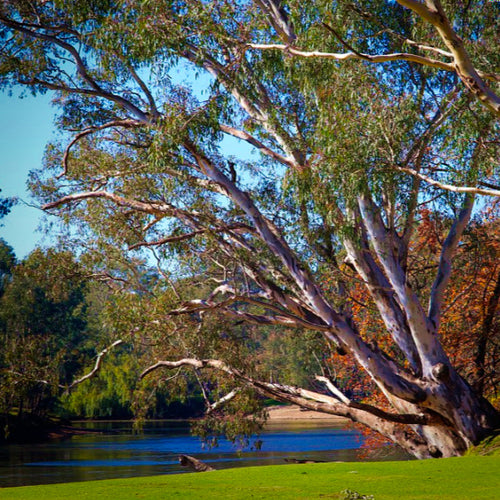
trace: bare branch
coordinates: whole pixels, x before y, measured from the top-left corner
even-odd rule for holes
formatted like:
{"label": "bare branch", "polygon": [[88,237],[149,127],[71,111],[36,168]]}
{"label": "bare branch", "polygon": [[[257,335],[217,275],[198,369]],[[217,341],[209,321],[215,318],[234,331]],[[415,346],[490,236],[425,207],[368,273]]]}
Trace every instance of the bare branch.
{"label": "bare branch", "polygon": [[234,399],[241,390],[241,388],[236,388],[215,402],[211,404],[207,410],[207,414],[209,414],[213,412],[218,408],[228,402]]}
{"label": "bare branch", "polygon": [[[456,72],[456,68],[454,63],[442,61],[428,57],[410,53],[396,53],[376,55],[357,52],[335,53],[316,51],[308,51],[281,44],[267,44],[247,43],[246,46],[258,50],[279,50],[285,53],[305,58],[312,58],[329,59],[343,61],[354,59],[363,60],[374,63],[381,63],[402,60],[417,63],[426,66],[452,72]],[[493,81],[500,81],[500,75],[488,73],[477,70],[477,74],[485,79]]]}
{"label": "bare branch", "polygon": [[[407,53],[396,53],[377,55],[356,52],[334,53],[315,51],[308,51],[281,44],[267,44],[247,43],[246,46],[258,50],[277,50],[297,56],[305,58],[310,58],[331,59],[341,61],[356,59],[363,60],[374,63],[378,63],[402,60],[413,62],[423,65],[436,68],[447,71],[456,72],[455,64],[415,54]],[[485,73],[478,70],[478,73],[482,78],[494,81],[500,81],[500,75]]]}
{"label": "bare branch", "polygon": [[[217,302],[210,300],[202,300],[198,299],[189,301],[182,304],[180,308],[169,312],[169,315],[174,315],[187,314],[196,311],[213,311],[217,310],[229,317],[254,324],[263,325],[282,325],[290,327],[304,328],[325,333],[330,331],[330,327],[321,322],[320,318],[315,318],[317,322],[308,321],[301,317],[292,314],[270,303],[258,300],[249,296],[241,295],[234,295],[223,301]],[[241,311],[229,308],[236,302],[243,302],[252,305],[256,305],[275,312],[272,316]]]}
{"label": "bare branch", "polygon": [[90,372],[78,379],[72,382],[67,388],[68,393],[73,387],[95,376],[98,371],[100,370],[103,356],[107,354],[112,348],[123,343],[123,340],[119,339],[106,348],[101,351],[97,356],[96,361],[94,367]]}
{"label": "bare branch", "polygon": [[237,129],[228,125],[221,124],[220,129],[224,132],[235,137],[243,140],[254,146],[259,149],[261,153],[274,159],[281,163],[291,167],[295,167],[295,162],[291,159],[289,159],[278,153],[277,153],[266,146],[261,142],[251,135],[245,131]]}
{"label": "bare branch", "polygon": [[401,41],[420,50],[433,52],[440,55],[451,58],[454,57],[452,53],[441,49],[437,47],[426,45],[416,41],[412,40],[397,32],[390,28],[385,24],[374,14],[366,10],[364,10],[357,5],[353,3],[349,7],[356,12],[361,16],[375,23],[381,27],[383,31],[389,33],[397,38]]}
{"label": "bare branch", "polygon": [[316,376],[315,379],[319,381],[324,383],[330,392],[340,401],[345,404],[349,406],[351,404],[351,400],[344,395],[332,382],[330,379],[324,376]]}
{"label": "bare branch", "polygon": [[500,190],[492,189],[486,189],[478,187],[459,186],[443,183],[421,173],[411,168],[394,165],[395,169],[405,173],[407,173],[441,189],[458,193],[465,193],[473,195],[475,194],[496,197],[500,197]]}
{"label": "bare branch", "polygon": [[296,38],[291,22],[281,6],[282,1],[272,0],[254,0],[268,16],[272,25],[280,37],[288,43],[293,43]]}
{"label": "bare branch", "polygon": [[129,246],[129,250],[135,249],[140,247],[149,246],[160,246],[169,243],[184,241],[191,239],[201,234],[212,233],[219,233],[233,231],[253,232],[253,228],[246,224],[232,224],[224,227],[208,228],[199,229],[185,234],[173,235],[151,242],[142,242]]}
{"label": "bare branch", "polygon": [[130,208],[142,212],[155,215],[171,215],[182,218],[183,216],[192,215],[187,212],[177,208],[165,202],[152,201],[146,202],[138,201],[123,197],[107,191],[90,191],[68,195],[53,202],[47,204],[42,207],[43,210],[48,210],[76,202],[83,201],[94,198],[99,199],[105,199],[114,203],[118,206]]}

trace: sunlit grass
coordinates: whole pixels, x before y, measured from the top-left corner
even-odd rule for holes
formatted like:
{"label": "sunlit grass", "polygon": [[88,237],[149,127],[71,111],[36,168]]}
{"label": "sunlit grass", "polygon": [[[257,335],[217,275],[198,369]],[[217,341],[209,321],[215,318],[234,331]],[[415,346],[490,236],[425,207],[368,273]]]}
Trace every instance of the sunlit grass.
{"label": "sunlit grass", "polygon": [[404,462],[338,463],[268,466],[232,469],[213,472],[147,477],[0,489],[0,500],[59,500],[76,499],[80,500],[111,499],[121,500],[186,499],[206,500],[215,499],[291,499],[342,498],[340,492],[347,489],[366,495],[373,495],[375,499],[467,500],[500,499],[500,456],[487,457],[469,457],[449,459]]}

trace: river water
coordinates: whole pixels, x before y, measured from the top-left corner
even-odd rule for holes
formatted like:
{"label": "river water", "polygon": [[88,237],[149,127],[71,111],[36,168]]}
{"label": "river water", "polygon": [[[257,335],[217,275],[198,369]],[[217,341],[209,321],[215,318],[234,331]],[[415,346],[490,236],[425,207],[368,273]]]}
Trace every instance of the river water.
{"label": "river water", "polygon": [[[285,464],[287,459],[326,461],[357,461],[361,459],[360,449],[364,439],[357,431],[325,423],[269,424],[260,436],[250,440],[249,446],[243,449],[225,440],[221,440],[217,448],[207,449],[198,438],[190,435],[188,424],[181,422],[147,422],[141,434],[134,434],[130,422],[103,422],[85,423],[86,427],[106,431],[101,434],[90,434],[74,436],[69,439],[38,444],[0,446],[0,487],[42,484],[155,475],[160,474],[190,472],[178,463],[179,454],[192,455],[217,469],[255,465]],[[383,459],[408,459],[405,454],[394,449],[387,449],[383,454]],[[261,449],[256,449],[256,440],[262,441]]]}

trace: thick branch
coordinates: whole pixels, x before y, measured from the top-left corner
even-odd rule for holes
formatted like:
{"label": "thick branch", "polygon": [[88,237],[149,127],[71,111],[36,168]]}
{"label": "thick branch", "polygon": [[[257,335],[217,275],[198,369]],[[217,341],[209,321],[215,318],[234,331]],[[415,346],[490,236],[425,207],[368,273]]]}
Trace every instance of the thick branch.
{"label": "thick branch", "polygon": [[470,219],[474,203],[474,196],[467,194],[462,208],[453,224],[445,241],[442,247],[439,265],[436,277],[432,287],[429,305],[429,319],[438,331],[441,319],[442,304],[445,291],[451,276],[452,266],[452,259],[461,238]]}
{"label": "thick branch", "polygon": [[280,37],[288,43],[293,43],[296,38],[291,22],[281,6],[282,2],[274,0],[254,0],[268,16],[272,25]]}
{"label": "thick branch", "polygon": [[334,343],[348,349],[355,356],[357,360],[373,377],[399,397],[412,402],[418,402],[426,398],[425,392],[416,385],[394,373],[393,368],[384,357],[369,347],[351,325],[331,307],[324,297],[307,270],[303,267],[292,250],[279,232],[261,213],[249,195],[241,190],[222,172],[213,165],[209,159],[192,149],[191,153],[198,158],[199,163],[204,166],[204,173],[214,181],[225,187],[229,196],[237,206],[241,208],[253,222],[258,233],[273,254],[279,258],[299,288],[304,299],[314,312],[318,316],[331,328],[323,333]]}
{"label": "thick branch", "polygon": [[394,247],[390,233],[386,228],[381,217],[379,210],[368,195],[359,196],[359,204],[364,223],[377,256],[381,263],[402,308],[405,312],[410,330],[422,363],[422,368],[424,375],[431,375],[433,366],[438,363],[449,362],[437,338],[436,331],[430,323],[422,307],[418,297],[408,284],[406,276],[394,252]]}
{"label": "thick branch", "polygon": [[363,280],[378,309],[388,331],[409,362],[412,368],[415,373],[420,373],[421,369],[421,364],[418,352],[407,323],[406,317],[391,292],[391,287],[390,283],[369,251],[368,244],[363,248],[359,248],[357,243],[352,241],[347,236],[344,240],[344,247],[346,248],[349,260]]}
{"label": "thick branch", "polygon": [[348,406],[351,404],[351,400],[344,395],[332,382],[329,378],[322,376],[316,376],[315,379],[325,384],[329,391],[341,402]]}
{"label": "thick branch", "polygon": [[[466,50],[463,42],[453,29],[451,24],[444,11],[439,0],[426,0],[425,5],[417,0],[397,0],[399,4],[412,10],[425,20],[435,27],[444,42],[453,56],[455,69],[454,69],[464,84],[481,102],[498,116],[500,116],[500,97],[491,90],[483,81],[487,76],[475,68]],[[495,76],[494,80],[499,81],[498,75]]]}
{"label": "thick branch", "polygon": [[198,369],[211,368],[221,371],[242,381],[263,395],[274,398],[279,401],[293,403],[308,409],[334,415],[346,417],[353,421],[364,424],[396,442],[410,448],[416,455],[428,456],[427,446],[423,440],[399,429],[396,424],[417,424],[428,425],[437,424],[430,415],[410,415],[392,414],[366,405],[362,408],[347,405],[329,396],[295,387],[264,382],[254,379],[231,367],[220,360],[210,359],[201,360],[190,358],[174,361],[159,361],[142,372],[141,378],[158,369],[163,368],[173,369],[183,366],[190,366]]}

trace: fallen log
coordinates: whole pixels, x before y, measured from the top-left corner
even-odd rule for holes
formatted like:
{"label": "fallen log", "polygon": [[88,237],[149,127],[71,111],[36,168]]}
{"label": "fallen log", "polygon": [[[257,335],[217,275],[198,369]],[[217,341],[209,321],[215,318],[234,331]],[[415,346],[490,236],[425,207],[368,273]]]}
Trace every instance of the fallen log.
{"label": "fallen log", "polygon": [[288,458],[284,458],[285,462],[290,463],[300,464],[319,463],[325,463],[325,461],[318,460],[304,459]]}
{"label": "fallen log", "polygon": [[182,466],[186,466],[191,468],[196,472],[201,472],[214,471],[215,469],[201,461],[191,456],[183,455],[179,455],[179,462]]}

